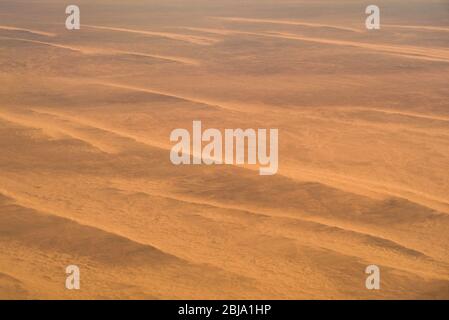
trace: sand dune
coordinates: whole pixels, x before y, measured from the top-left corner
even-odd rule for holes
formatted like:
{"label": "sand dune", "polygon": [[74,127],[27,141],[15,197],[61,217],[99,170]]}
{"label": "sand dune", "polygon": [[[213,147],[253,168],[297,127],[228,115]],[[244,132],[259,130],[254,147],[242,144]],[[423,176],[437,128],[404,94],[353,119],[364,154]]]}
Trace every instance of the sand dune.
{"label": "sand dune", "polygon": [[[135,135],[112,128],[109,128],[101,124],[84,119],[50,111],[51,110],[40,110],[34,109],[33,111],[41,115],[49,115],[65,122],[69,121],[70,122],[77,125],[81,125],[90,129],[103,131],[109,134],[112,134],[121,137],[133,140],[138,143],[142,143],[149,146],[154,147],[166,149],[168,148],[168,144],[163,144],[156,141],[152,141],[151,139],[139,137]],[[83,141],[89,142],[89,140],[83,139]],[[92,145],[96,146],[96,143],[92,143]]]}
{"label": "sand dune", "polygon": [[194,97],[187,96],[180,94],[178,94],[157,90],[132,86],[108,82],[101,82],[99,81],[94,83],[95,85],[99,85],[111,87],[121,89],[148,93],[153,94],[160,95],[176,99],[184,100],[186,101],[204,105],[214,108],[227,109],[233,111],[237,111],[242,112],[249,109],[240,109],[236,107],[228,105],[224,105],[220,102],[217,102]]}
{"label": "sand dune", "polygon": [[183,29],[187,30],[204,32],[213,34],[222,35],[230,35],[235,34],[237,33],[233,30],[221,29],[206,28],[194,27],[180,27]]}
{"label": "sand dune", "polygon": [[[397,55],[403,57],[423,60],[432,61],[449,62],[449,51],[445,49],[435,48],[424,48],[412,46],[404,46],[380,44],[376,44],[343,40],[339,40],[301,36],[296,34],[281,32],[258,33],[252,32],[245,32],[228,30],[229,33],[233,32],[235,34],[242,34],[265,37],[270,37],[284,39],[296,40],[324,44],[342,46],[361,48],[383,53]],[[206,29],[202,31],[214,32]]]}
{"label": "sand dune", "polygon": [[216,19],[233,22],[257,23],[268,24],[290,25],[297,26],[302,26],[316,28],[329,28],[338,30],[343,31],[349,31],[358,33],[363,32],[359,29],[342,26],[325,24],[309,22],[301,21],[282,20],[272,19],[256,19],[252,18],[230,17],[214,17]]}
{"label": "sand dune", "polygon": [[411,29],[416,30],[435,31],[440,31],[447,32],[449,31],[449,27],[427,26],[421,26],[409,25],[389,24],[385,24],[382,26],[389,28]]}
{"label": "sand dune", "polygon": [[[33,114],[29,115],[17,114],[2,111],[0,114],[0,118],[9,122],[30,128],[34,128],[42,130],[47,135],[51,138],[60,138],[66,136],[86,143],[102,152],[111,153],[117,152],[117,149],[109,144],[100,142],[101,140],[94,138],[83,130],[79,130],[72,124],[66,122],[58,123],[54,117],[52,118],[42,119],[41,116],[38,120]],[[94,128],[92,129],[98,130],[98,128]]]}
{"label": "sand dune", "polygon": [[[80,224],[70,220],[39,212],[31,208],[20,206],[13,200],[0,195],[1,210],[13,213],[13,215],[1,214],[0,219],[0,245],[10,238],[9,230],[15,229],[14,240],[22,246],[34,248],[55,256],[54,265],[62,264],[61,271],[64,262],[58,254],[68,254],[78,257],[79,261],[85,261],[99,269],[111,266],[129,269],[131,276],[137,270],[141,272],[141,278],[149,277],[160,286],[164,282],[164,278],[178,277],[188,279],[198,278],[199,272],[206,272],[211,279],[215,277],[224,277],[233,282],[233,276],[206,266],[196,266],[161,251],[148,245],[140,244],[116,234]],[[9,282],[21,283],[10,276],[0,275],[0,284],[4,289]],[[164,286],[161,291],[165,290],[164,294],[168,296],[178,294],[169,286]],[[23,298],[26,293],[13,289],[14,293]],[[180,280],[179,284],[181,287],[190,281]],[[25,289],[29,279],[20,285]],[[59,292],[54,287],[52,292],[46,294],[53,294]],[[106,271],[103,280],[111,271]],[[164,270],[165,276],[160,274],[160,270]],[[222,290],[226,290],[227,285],[223,285]],[[158,276],[150,275],[157,272]],[[39,269],[35,269],[38,274]]]}
{"label": "sand dune", "polygon": [[428,48],[412,46],[378,44],[341,40],[311,37],[303,36],[291,33],[279,32],[266,32],[262,33],[241,31],[229,29],[222,30],[203,28],[195,28],[195,30],[214,34],[233,35],[248,35],[266,37],[271,37],[283,39],[297,40],[332,45],[353,47],[365,49],[388,54],[397,55],[403,57],[415,59],[431,61],[448,62],[449,60],[449,50],[438,48]]}
{"label": "sand dune", "polygon": [[[308,27],[319,28],[329,28],[344,31],[349,31],[359,33],[363,32],[363,29],[352,28],[343,26],[324,24],[310,22],[298,21],[294,21],[274,19],[256,19],[252,18],[230,17],[215,17],[215,19],[233,22],[254,23],[268,24],[291,25],[295,25]],[[414,25],[386,24],[382,24],[382,27],[391,28],[413,29],[415,30],[438,31],[449,31],[449,27],[442,26],[440,27],[438,26]]]}
{"label": "sand dune", "polygon": [[10,40],[15,41],[26,42],[38,44],[53,47],[81,53],[87,53],[83,49],[77,48],[73,46],[66,45],[53,43],[35,40],[21,38],[1,37],[0,38],[1,39]]}
{"label": "sand dune", "polygon": [[348,176],[341,176],[319,171],[315,172],[302,169],[296,169],[286,168],[284,175],[300,180],[309,180],[318,181],[326,185],[343,189],[350,192],[358,194],[378,194],[401,198],[411,202],[423,205],[449,214],[449,203],[446,199],[433,196],[432,195],[418,190],[406,189],[399,186],[384,184],[373,181],[360,180],[356,178]]}
{"label": "sand dune", "polygon": [[[161,143],[156,140],[140,136],[114,128],[108,127],[103,124],[90,120],[72,116],[50,110],[33,109],[38,118],[32,116],[12,114],[7,112],[0,113],[0,118],[25,126],[42,129],[50,135],[54,137],[56,132],[84,142],[94,147],[103,152],[110,153],[115,153],[125,148],[113,143],[106,137],[102,136],[101,132],[111,134],[153,147],[169,151],[171,146],[167,143]],[[343,188],[347,191],[354,193],[358,193],[364,190],[370,193],[398,197],[439,210],[449,213],[449,204],[445,199],[436,197],[417,190],[405,189],[398,186],[377,183],[373,181],[361,180],[353,177],[337,175],[322,171],[309,171],[305,169],[299,170],[295,168],[284,167],[280,174],[292,179],[300,181],[308,180],[312,179],[333,187]],[[257,171],[257,168],[248,167],[248,169]],[[88,128],[90,133],[87,133],[83,128]],[[393,111],[389,112],[384,112],[396,114]],[[58,126],[58,122],[63,121]],[[95,132],[100,130],[100,134]],[[155,94],[152,90],[150,93]],[[46,116],[51,118],[45,119]]]}
{"label": "sand dune", "polygon": [[0,288],[2,289],[0,292],[0,298],[4,300],[9,299],[20,299],[29,298],[29,294],[21,281],[11,276],[6,274],[0,273]]}
{"label": "sand dune", "polygon": [[201,63],[197,60],[183,57],[152,54],[147,53],[132,51],[128,51],[112,49],[98,48],[79,48],[80,51],[87,54],[108,55],[125,55],[141,57],[146,57],[154,59],[163,60],[188,65],[198,66]]}
{"label": "sand dune", "polygon": [[[398,110],[393,110],[381,109],[371,108],[368,110],[363,108],[359,108],[358,110],[365,111],[382,113],[394,115],[403,115],[403,116],[416,118],[430,120],[440,121],[444,122],[448,122],[449,121],[449,117],[427,114],[423,114],[411,112],[407,112]],[[357,108],[355,107],[353,108],[346,108],[346,110],[357,110]]]}
{"label": "sand dune", "polygon": [[[378,183],[374,181],[361,180],[353,177],[337,175],[322,171],[310,171],[303,169],[299,170],[294,168],[284,167],[280,174],[292,179],[300,181],[309,180],[318,181],[332,187],[343,188],[347,191],[354,193],[358,193],[364,190],[371,193],[402,198],[415,203],[424,205],[449,214],[449,203],[446,199],[433,196],[430,194],[416,190],[408,189],[398,186]],[[76,118],[47,110],[42,111],[33,110],[39,114],[48,114],[66,120],[93,128],[105,131],[122,137],[131,139],[139,143],[169,151],[171,146],[167,143],[160,143],[156,140],[141,137],[112,128],[108,128],[103,125],[88,120]],[[101,150],[112,152],[110,148],[101,145],[98,147],[98,142],[92,142],[89,138],[80,139],[95,146]],[[385,113],[396,114],[399,112],[390,111]],[[257,168],[246,167],[248,169],[257,171]],[[435,117],[428,116],[433,120]],[[374,111],[380,111],[375,108]],[[428,120],[428,117],[423,118]],[[71,136],[76,137],[76,134]]]}
{"label": "sand dune", "polygon": [[[92,2],[83,14],[81,30],[67,32],[53,2],[36,0],[19,16],[14,1],[5,0],[0,55],[0,264],[0,299],[449,299],[449,177],[448,48],[444,44],[445,7],[420,0],[406,3],[409,9],[404,13],[405,0],[385,3],[382,10],[388,11],[388,22],[377,32],[364,32],[364,12],[356,2],[256,1],[199,0],[194,4],[170,0],[146,2]],[[173,165],[170,161],[170,133],[175,129],[191,129],[193,120],[202,120],[203,129],[279,128],[279,173],[273,176],[260,176],[255,165]],[[367,290],[365,268],[373,263],[381,268],[381,290]],[[81,291],[65,289],[66,269],[71,264],[81,269]],[[37,21],[50,25],[56,34],[34,29]]]}
{"label": "sand dune", "polygon": [[17,27],[8,26],[0,25],[0,30],[13,31],[19,31],[29,33],[36,35],[51,37],[55,37],[56,35],[57,34],[42,31],[30,29],[23,28]]}
{"label": "sand dune", "polygon": [[98,55],[129,55],[133,56],[146,57],[156,59],[169,61],[189,65],[197,65],[201,64],[196,60],[182,57],[168,56],[153,54],[131,51],[125,51],[112,49],[108,49],[92,47],[83,47],[68,45],[53,43],[21,38],[0,37],[0,39],[19,41],[32,43],[44,45],[57,48],[64,49],[81,53],[85,54]]}
{"label": "sand dune", "polygon": [[200,65],[200,62],[197,60],[188,58],[172,56],[161,55],[144,53],[139,52],[129,51],[113,50],[112,53],[116,54],[127,55],[131,55],[136,56],[153,58],[163,60],[175,62],[187,65],[191,65],[196,66]]}
{"label": "sand dune", "polygon": [[[26,244],[29,246],[35,246],[44,250],[65,251],[75,255],[84,256],[102,263],[115,263],[131,264],[138,263],[154,265],[181,262],[176,258],[168,255],[154,248],[133,242],[123,237],[85,226],[83,226],[71,221],[51,215],[46,215],[36,212],[31,209],[19,206],[7,199],[4,199],[2,205],[4,209],[14,213],[14,215],[2,215],[0,225],[2,229],[2,238],[7,238],[9,231],[13,228],[15,231],[15,240]],[[80,238],[75,242],[65,241],[67,235],[76,236]],[[115,246],[121,250],[109,250],[101,246],[108,247],[112,245]],[[52,237],[52,241],[49,241],[49,233]]]}
{"label": "sand dune", "polygon": [[359,42],[348,41],[327,39],[307,37],[304,37],[293,34],[285,33],[275,33],[271,34],[264,34],[264,36],[271,36],[289,39],[334,45],[355,47],[393,54],[397,54],[401,56],[424,60],[449,62],[449,50],[436,48],[425,48],[410,46],[398,46],[379,44],[375,44]]}
{"label": "sand dune", "polygon": [[180,34],[165,32],[158,32],[142,30],[137,30],[133,29],[112,27],[91,25],[84,25],[85,27],[94,29],[112,31],[130,33],[166,38],[171,40],[175,40],[179,41],[186,42],[197,45],[210,45],[219,42],[219,39],[216,39],[208,37],[201,37],[189,35]]}

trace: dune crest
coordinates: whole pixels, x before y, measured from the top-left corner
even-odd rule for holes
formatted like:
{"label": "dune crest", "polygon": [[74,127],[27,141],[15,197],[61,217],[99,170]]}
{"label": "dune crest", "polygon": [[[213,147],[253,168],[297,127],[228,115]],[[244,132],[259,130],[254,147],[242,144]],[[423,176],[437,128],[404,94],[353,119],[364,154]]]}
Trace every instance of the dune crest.
{"label": "dune crest", "polygon": [[182,34],[171,33],[167,32],[160,32],[141,30],[113,27],[102,26],[90,25],[84,25],[85,27],[102,30],[121,32],[139,34],[143,35],[147,35],[155,37],[160,37],[179,41],[186,42],[197,45],[211,45],[220,41],[214,38],[206,37],[201,37]]}
{"label": "dune crest", "polygon": [[8,26],[0,25],[0,30],[13,31],[17,31],[26,32],[31,34],[49,37],[54,37],[57,35],[54,33],[46,32],[38,30],[24,28]]}
{"label": "dune crest", "polygon": [[301,21],[284,20],[274,19],[256,19],[252,18],[230,17],[214,17],[217,19],[232,22],[258,23],[269,24],[289,25],[298,26],[302,26],[316,28],[328,28],[335,29],[343,31],[349,31],[358,33],[363,32],[359,29],[342,26],[325,24],[309,22]]}

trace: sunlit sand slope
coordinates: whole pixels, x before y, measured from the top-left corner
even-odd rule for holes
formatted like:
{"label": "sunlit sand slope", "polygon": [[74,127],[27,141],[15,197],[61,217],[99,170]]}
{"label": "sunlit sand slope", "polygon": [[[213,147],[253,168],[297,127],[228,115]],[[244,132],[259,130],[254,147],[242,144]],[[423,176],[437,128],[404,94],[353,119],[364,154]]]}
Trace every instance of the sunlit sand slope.
{"label": "sunlit sand slope", "polygon": [[[58,1],[36,1],[25,8],[10,0],[0,3],[0,260],[0,299],[365,299],[449,299],[449,65],[448,12],[446,3],[434,1],[425,17],[419,14],[427,3],[415,0],[410,11],[401,10],[407,1],[379,1],[392,13],[382,18],[385,27],[372,33],[364,28],[365,15],[356,2],[260,1],[187,1],[101,1],[80,1],[83,27],[78,31],[66,31]],[[191,129],[194,120],[201,120],[205,128],[279,128],[279,174],[262,177],[254,166],[173,166],[170,161],[170,133],[177,128]],[[67,291],[65,268],[71,264],[81,267],[81,290]],[[365,268],[373,264],[381,268],[381,290],[367,291]]]}

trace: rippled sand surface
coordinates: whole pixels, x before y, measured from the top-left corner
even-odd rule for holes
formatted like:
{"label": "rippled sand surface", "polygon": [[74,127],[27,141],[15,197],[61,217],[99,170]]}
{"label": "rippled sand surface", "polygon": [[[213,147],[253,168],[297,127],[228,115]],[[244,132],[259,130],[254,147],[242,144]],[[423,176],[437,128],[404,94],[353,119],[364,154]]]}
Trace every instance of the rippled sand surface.
{"label": "rippled sand surface", "polygon": [[[215,0],[78,1],[81,11],[81,31],[65,30],[65,7],[57,0],[22,1],[2,0],[0,10],[0,299],[96,299],[100,298],[141,299],[449,299],[449,9],[448,1],[377,1],[381,8],[382,28],[378,32],[365,29],[365,9],[359,1]],[[253,168],[238,166],[173,166],[170,161],[170,132],[177,128],[191,128],[195,119],[208,128],[279,128],[279,174],[261,177]],[[365,288],[365,267],[374,264],[381,268],[381,290],[371,292]],[[69,291],[64,288],[67,265],[79,265],[81,272],[81,291]]]}

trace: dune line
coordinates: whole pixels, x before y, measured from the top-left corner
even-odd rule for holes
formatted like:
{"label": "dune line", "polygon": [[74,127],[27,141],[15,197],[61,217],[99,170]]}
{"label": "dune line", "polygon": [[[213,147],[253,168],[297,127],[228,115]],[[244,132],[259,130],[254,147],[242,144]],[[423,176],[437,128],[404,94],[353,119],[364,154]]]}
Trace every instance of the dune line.
{"label": "dune line", "polygon": [[[115,135],[119,137],[129,139],[137,143],[140,143],[146,146],[163,150],[171,151],[171,147],[169,144],[165,144],[149,139],[140,137],[133,134],[118,130],[84,119],[50,111],[45,111],[34,109],[29,109],[37,114],[48,115],[53,116],[62,120],[87,127],[91,129],[104,131],[104,132]],[[116,153],[116,150],[110,147],[104,146],[103,144],[96,141],[90,137],[86,137],[80,138],[81,134],[75,134],[71,137],[77,138],[99,149],[104,152],[111,153]],[[189,156],[194,156],[196,155],[188,153]],[[0,117],[2,116],[0,113]]]}
{"label": "dune line", "polygon": [[412,203],[420,205],[431,209],[442,214],[449,214],[449,202],[445,199],[434,196],[421,191],[409,189],[399,186],[378,183],[353,177],[343,176],[337,174],[333,174],[322,170],[316,170],[300,169],[290,166],[285,168],[285,171],[282,171],[281,174],[294,180],[307,181],[315,181],[336,189],[346,191],[355,194],[360,194],[367,195],[365,192],[389,196],[406,200]]}
{"label": "dune line", "polygon": [[[117,263],[118,259],[111,259],[118,257],[125,251],[128,257],[125,261],[120,262],[126,264],[132,261],[139,263],[187,263],[187,261],[172,254],[164,251],[150,244],[139,242],[115,231],[111,231],[95,225],[91,225],[81,221],[75,220],[63,215],[53,213],[46,208],[41,207],[40,205],[4,189],[0,188],[0,196],[9,200],[11,203],[0,203],[0,206],[15,206],[19,209],[28,209],[25,211],[14,212],[22,218],[20,222],[26,221],[27,224],[33,225],[33,228],[28,228],[25,230],[33,230],[37,227],[50,229],[59,227],[69,232],[80,235],[80,241],[93,241],[98,245],[102,246],[107,244],[111,240],[117,247],[117,245],[122,249],[117,251],[113,250],[106,251],[102,250],[98,250],[94,247],[88,248],[72,247],[70,252],[107,262],[112,261]],[[33,245],[41,246],[53,248],[54,244],[57,248],[57,242],[54,243],[46,241],[41,243],[37,240]],[[71,244],[74,246],[79,246],[79,242]],[[20,240],[21,233],[17,236]],[[53,235],[57,237],[58,233]],[[24,239],[28,239],[25,235]]]}
{"label": "dune line", "polygon": [[[262,218],[268,218],[277,221],[289,221],[294,225],[299,222],[301,227],[314,230],[315,227],[320,230],[325,229],[324,233],[331,232],[340,234],[344,236],[349,236],[359,243],[358,245],[374,247],[381,252],[387,251],[415,262],[419,259],[425,263],[438,264],[440,269],[443,270],[447,263],[411,247],[401,244],[396,241],[377,235],[345,226],[334,225],[326,221],[321,221],[311,218],[287,216],[282,214],[278,215],[269,215],[259,212],[255,209],[233,207],[231,208],[223,204],[218,205],[202,200],[183,199],[182,197],[144,191],[138,191],[152,197],[156,196],[164,199],[177,201],[188,204],[202,206],[206,208],[228,210],[241,214],[250,214]],[[425,274],[434,277],[438,274],[438,279],[445,279],[443,275],[422,270],[419,272],[414,268],[404,268],[402,267],[397,269],[418,274]],[[321,244],[321,246],[340,254],[345,254],[343,250],[338,250],[338,246],[334,246],[334,241],[328,244]],[[288,237],[283,233],[282,238],[287,238],[293,240],[301,239],[302,235],[298,234],[298,237]],[[205,215],[200,212],[196,214],[200,214],[203,218],[209,219],[208,215]],[[363,255],[352,255],[355,257],[363,259]],[[397,268],[397,265],[392,264],[388,264],[390,267]],[[129,192],[137,192],[133,189],[131,190],[125,189]],[[337,238],[341,241],[346,241],[345,237],[341,239]],[[268,222],[271,226],[273,222]]]}
{"label": "dune line", "polygon": [[21,38],[1,37],[0,38],[0,39],[4,39],[9,40],[26,42],[44,45],[62,49],[68,50],[81,53],[86,53],[86,52],[79,48],[74,47],[60,44],[58,44],[47,42],[35,40]]}
{"label": "dune line", "polygon": [[[253,18],[231,17],[214,17],[212,18],[227,21],[237,22],[258,23],[270,24],[289,25],[294,25],[310,27],[323,28],[329,28],[359,33],[363,33],[363,30],[355,28],[338,25],[326,24],[310,22],[289,20],[273,19],[259,19]],[[412,25],[390,24],[382,24],[382,27],[393,28],[398,28],[419,30],[440,31],[449,32],[449,27],[444,26]]]}
{"label": "dune line", "polygon": [[0,279],[5,279],[15,282],[22,284],[24,283],[18,279],[14,277],[9,274],[8,274],[1,272],[0,273]]}
{"label": "dune line", "polygon": [[251,33],[255,35],[302,41],[333,45],[354,47],[376,51],[406,57],[425,60],[434,61],[449,62],[449,50],[443,49],[408,46],[403,46],[383,44],[376,44],[360,42],[341,40],[326,39],[322,38],[306,37],[288,33],[280,33],[275,32],[271,33]]}
{"label": "dune line", "polygon": [[175,62],[187,65],[191,65],[196,66],[200,65],[200,62],[197,60],[188,58],[173,56],[171,56],[152,54],[130,51],[112,50],[110,54],[116,54],[131,55],[135,56],[146,57]]}
{"label": "dune line", "polygon": [[[414,259],[419,258],[435,262],[442,262],[421,252],[398,243],[392,240],[375,235],[341,226],[329,224],[329,222],[318,221],[313,219],[293,217],[278,215],[274,216],[270,215],[269,218],[278,218],[287,219],[298,222],[311,223],[317,227],[321,227],[330,228],[338,232],[342,232],[355,237],[362,241],[366,240],[373,241],[375,245],[381,249],[388,249],[400,255]],[[82,227],[91,228],[110,235],[118,237],[123,241],[132,243],[142,248],[139,253],[145,246],[153,252],[166,255],[170,258],[180,261],[186,261],[151,244],[139,242],[120,233],[115,232],[96,225],[87,224],[81,220],[69,218],[65,215],[55,214],[52,209],[42,207],[41,204],[32,200],[10,192],[3,188],[0,188],[0,195],[8,198],[12,200],[20,206],[29,209],[34,210],[40,213],[44,213],[56,219],[63,219],[68,222],[75,223]],[[155,196],[172,200],[203,206],[211,206],[211,207],[252,214],[267,217],[267,215],[253,210],[220,204],[219,205],[211,204],[207,202],[191,200],[183,200],[178,197],[138,191],[150,196]]]}
{"label": "dune line", "polygon": [[[126,51],[114,49],[105,48],[87,47],[76,47],[76,49],[86,54],[109,55],[128,55],[132,56],[145,57],[162,60],[179,63],[187,65],[192,65],[197,66],[201,63],[197,60],[183,57],[162,55],[146,53],[134,51]],[[75,47],[70,47],[74,49]]]}
{"label": "dune line", "polygon": [[383,114],[399,115],[416,118],[423,119],[432,120],[436,121],[449,122],[449,117],[440,116],[436,115],[427,115],[418,113],[401,111],[397,110],[391,110],[374,108],[352,107],[350,108],[342,108],[342,109],[351,111],[354,110],[358,110],[370,112],[385,113]]}
{"label": "dune line", "polygon": [[[88,120],[77,118],[59,113],[48,111],[43,111],[35,109],[29,109],[38,114],[45,115],[49,115],[54,117],[63,121],[71,122],[71,123],[83,126],[87,128],[97,130],[123,138],[129,139],[135,142],[140,143],[146,145],[150,147],[161,149],[168,149],[168,146],[145,139],[126,132],[116,130]],[[103,145],[105,144],[99,142],[92,138],[82,134],[74,134],[69,131],[65,129],[61,128],[61,132],[66,133],[71,137],[75,139],[80,140],[100,150],[100,151],[112,154],[118,151],[112,147]],[[4,115],[0,115],[1,118]]]}
{"label": "dune line", "polygon": [[219,42],[219,39],[212,38],[208,37],[202,37],[190,35],[172,33],[164,32],[158,32],[142,30],[131,29],[125,28],[112,27],[92,25],[82,25],[89,28],[101,30],[115,31],[120,32],[132,33],[157,37],[167,38],[167,39],[180,41],[198,45],[211,45]]}
{"label": "dune line", "polygon": [[142,92],[164,96],[198,104],[205,105],[211,107],[228,110],[235,111],[240,111],[235,108],[230,106],[217,103],[180,94],[176,94],[160,90],[144,88],[140,87],[132,86],[121,84],[106,82],[94,81],[96,82],[90,82],[93,84],[111,87],[121,89]]}
{"label": "dune line", "polygon": [[224,29],[203,28],[196,27],[179,27],[179,28],[192,31],[196,31],[214,34],[221,35],[231,35],[235,33],[235,32],[230,30]]}
{"label": "dune line", "polygon": [[[447,200],[430,195],[420,191],[402,188],[398,186],[394,186],[377,184],[373,182],[349,177],[342,177],[338,175],[333,175],[324,171],[316,172],[304,169],[299,170],[294,168],[282,166],[284,167],[278,175],[298,181],[315,181],[339,190],[343,187],[343,189],[355,194],[360,194],[361,190],[365,190],[372,193],[391,196],[407,200],[414,203],[425,206],[443,213],[449,213],[449,204]],[[153,147],[165,150],[170,150],[170,145],[160,143],[128,133],[114,129],[95,123],[47,110],[43,111],[42,110],[32,109],[34,112],[53,115],[68,121],[72,121],[98,129],[109,132],[122,137],[131,139],[137,142]],[[257,170],[246,166],[237,166],[235,167],[251,170]]]}
{"label": "dune line", "polygon": [[58,125],[53,122],[47,121],[41,121],[38,119],[31,119],[18,114],[8,113],[3,110],[0,114],[0,119],[25,127],[30,128],[38,129],[49,136],[54,138],[54,134],[51,134],[51,131],[57,132],[60,134],[65,135],[75,140],[83,142],[100,151],[105,153],[112,154],[117,152],[117,150],[113,148],[95,140],[88,135],[73,128],[69,128]]}
{"label": "dune line", "polygon": [[227,21],[237,22],[258,23],[270,24],[289,25],[303,26],[307,27],[318,28],[328,28],[354,32],[360,33],[363,32],[359,29],[354,28],[335,25],[324,24],[318,23],[299,21],[288,20],[270,19],[258,19],[252,18],[230,17],[213,17],[216,19]]}
{"label": "dune line", "polygon": [[38,114],[46,115],[50,115],[60,119],[66,121],[81,125],[89,128],[103,131],[107,133],[132,140],[135,142],[143,144],[152,147],[160,149],[169,149],[169,146],[146,139],[137,136],[132,134],[114,129],[88,120],[60,113],[47,110],[29,109]]}
{"label": "dune line", "polygon": [[[262,215],[266,217],[268,213],[260,213],[252,209],[248,209],[244,207],[238,206],[230,206],[219,203],[195,199],[195,200],[184,198],[169,196],[171,198],[175,199],[179,201],[187,201],[191,203],[223,208],[224,209],[236,210],[248,212]],[[367,234],[365,232],[361,232],[358,230],[349,229],[345,227],[342,227],[333,223],[332,225],[328,223],[327,219],[325,219],[326,223],[324,223],[326,226],[333,227],[363,234]],[[299,219],[301,220],[323,224],[320,218],[318,221],[315,217],[309,218]],[[396,244],[406,250],[404,252],[412,253],[413,255],[420,254],[412,249],[411,249],[399,244]],[[379,238],[379,241],[390,241],[395,242],[392,240],[383,238],[372,234],[367,235],[374,237]],[[125,133],[118,132],[122,136],[129,137],[135,139],[137,138],[133,136]],[[273,217],[278,217],[293,218],[288,215],[276,215]],[[47,114],[54,114],[56,117],[61,115],[57,113],[42,112],[40,113]],[[62,118],[73,120],[73,117],[66,117],[62,116]],[[148,141],[143,141],[138,138],[136,139],[147,144],[148,144]],[[111,132],[117,135],[117,131]],[[102,129],[96,126],[94,127],[98,129]],[[295,215],[294,219],[298,219]],[[165,197],[168,197],[166,195],[162,195]],[[80,122],[79,120],[75,122]],[[163,196],[159,195],[157,196]]]}
{"label": "dune line", "polygon": [[126,51],[111,49],[107,49],[91,47],[90,48],[86,47],[74,46],[60,44],[41,41],[21,38],[0,37],[0,39],[12,40],[33,43],[49,46],[53,47],[72,51],[85,54],[94,54],[105,55],[130,55],[157,59],[179,63],[189,65],[193,65],[197,66],[201,64],[199,61],[193,59],[181,57],[160,55],[131,51]]}
{"label": "dune line", "polygon": [[[374,193],[396,197],[437,210],[444,213],[449,213],[449,203],[444,199],[440,198],[415,190],[407,189],[397,186],[383,185],[368,181],[349,177],[343,177],[324,172],[314,172],[304,169],[299,170],[291,167],[284,167],[279,174],[285,177],[300,181],[316,181],[334,188],[346,190],[355,194],[360,194],[361,190],[365,190]],[[170,150],[170,145],[156,142],[133,134],[110,128],[100,124],[47,110],[44,111],[35,109],[31,109],[33,112],[55,116],[67,121],[71,121],[86,126],[111,133],[121,137],[130,139],[136,142],[164,150]],[[111,152],[110,149],[92,140],[72,133],[73,136],[86,142],[106,152]],[[252,168],[241,166],[236,167],[252,170]]]}
{"label": "dune line", "polygon": [[[183,203],[200,206],[206,208],[227,210],[244,215],[250,214],[261,218],[280,219],[290,220],[293,224],[298,222],[303,223],[310,224],[314,227],[319,228],[326,228],[336,232],[341,232],[345,234],[353,236],[362,242],[367,241],[371,242],[382,249],[387,249],[400,255],[408,257],[412,259],[420,258],[432,262],[443,262],[422,252],[382,236],[366,232],[355,228],[332,223],[328,220],[318,219],[308,216],[303,216],[299,217],[281,213],[279,214],[274,214],[271,212],[260,212],[254,208],[249,208],[242,205],[232,206],[214,201],[210,201],[203,199],[188,197],[184,197],[179,195],[167,194],[145,190],[124,187],[120,182],[116,182],[119,186],[119,190],[130,192],[137,192],[145,194],[152,197],[158,197]],[[202,217],[209,218],[199,212]]]}
{"label": "dune line", "polygon": [[442,62],[449,63],[449,50],[446,49],[418,47],[413,46],[397,45],[379,44],[342,40],[338,40],[303,36],[295,34],[282,32],[251,32],[235,30],[225,29],[222,30],[202,28],[194,28],[198,31],[210,33],[226,32],[226,34],[230,35],[234,34],[247,35],[284,39],[311,42],[323,44],[342,46],[353,47],[370,50],[387,54],[408,58],[421,60]]}
{"label": "dune line", "polygon": [[424,26],[408,25],[388,24],[382,24],[382,27],[399,28],[408,29],[421,30],[436,31],[440,31],[449,32],[449,27],[435,26]]}
{"label": "dune line", "polygon": [[0,25],[0,30],[14,31],[18,31],[27,32],[32,34],[50,37],[53,37],[57,35],[53,33],[36,30],[23,28],[17,27],[6,26]]}

